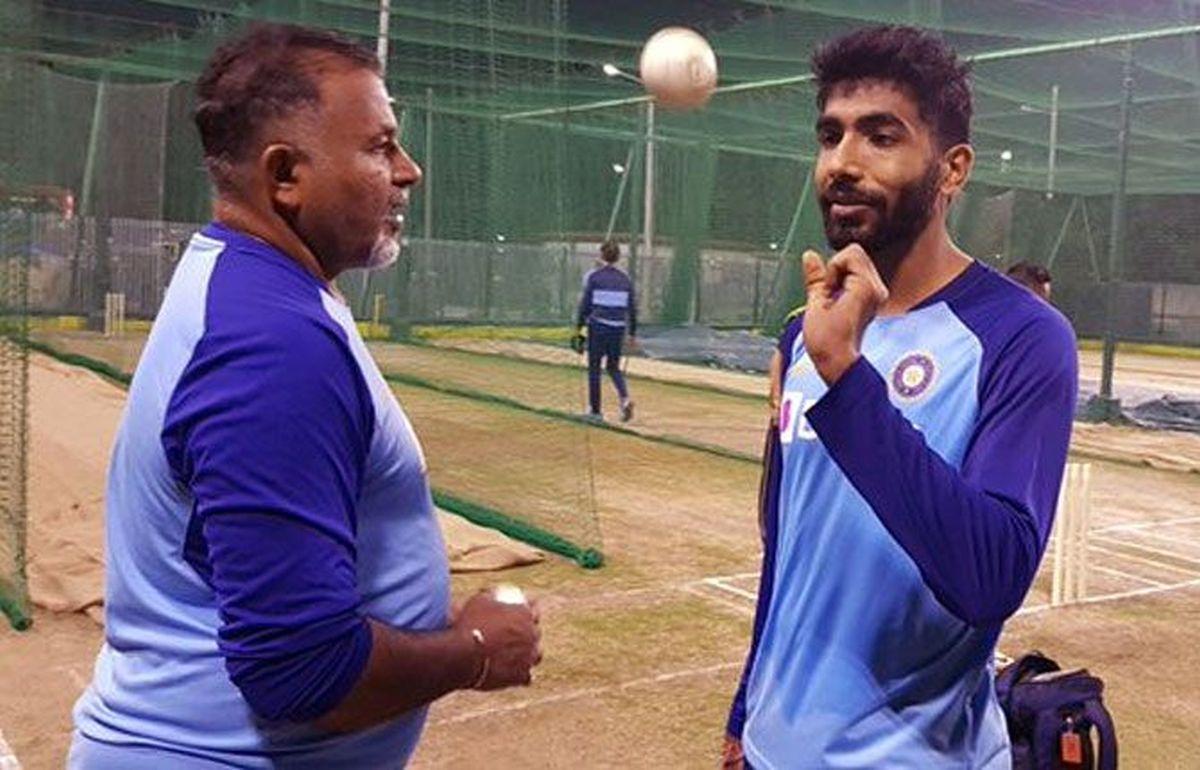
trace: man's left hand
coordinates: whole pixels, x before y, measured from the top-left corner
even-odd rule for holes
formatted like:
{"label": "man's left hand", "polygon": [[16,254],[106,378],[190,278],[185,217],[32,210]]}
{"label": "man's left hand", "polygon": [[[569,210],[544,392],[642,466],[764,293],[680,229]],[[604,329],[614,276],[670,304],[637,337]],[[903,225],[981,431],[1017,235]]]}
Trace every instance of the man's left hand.
{"label": "man's left hand", "polygon": [[745,760],[742,745],[740,740],[734,737],[726,735],[724,739],[722,750],[721,763],[719,766],[722,770],[744,770],[745,766]]}
{"label": "man's left hand", "polygon": [[867,253],[857,244],[852,244],[837,253],[827,263],[814,251],[806,251],[802,259],[808,296],[803,326],[804,347],[818,372],[827,384],[832,386],[858,358],[864,331],[888,296],[888,291]]}

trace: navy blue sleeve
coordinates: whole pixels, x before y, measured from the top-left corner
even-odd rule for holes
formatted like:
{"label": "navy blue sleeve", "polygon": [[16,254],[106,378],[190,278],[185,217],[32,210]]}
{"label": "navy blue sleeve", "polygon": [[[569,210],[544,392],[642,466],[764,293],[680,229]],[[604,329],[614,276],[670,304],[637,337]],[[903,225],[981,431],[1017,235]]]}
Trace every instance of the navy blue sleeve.
{"label": "navy blue sleeve", "polygon": [[162,441],[175,474],[195,498],[184,555],[213,589],[221,620],[218,643],[231,679],[255,713],[266,720],[314,720],[337,705],[358,681],[371,651],[371,631],[358,609],[354,510],[374,421],[369,392],[339,328],[309,319],[267,332],[239,327],[202,338],[169,404]]}
{"label": "navy blue sleeve", "polygon": [[592,312],[593,277],[596,271],[591,271],[585,277],[582,291],[576,317],[576,326],[581,327],[585,325]]}
{"label": "navy blue sleeve", "polygon": [[1047,313],[1028,323],[1009,339],[980,383],[980,410],[960,473],[927,446],[921,434],[889,401],[887,386],[871,364],[861,357],[807,413],[809,422],[829,452],[890,533],[914,561],[932,592],[947,609],[972,626],[1002,622],[1019,608],[1034,578],[1050,531],[1067,453],[1076,393],[1077,360],[1072,330],[1059,316]]}

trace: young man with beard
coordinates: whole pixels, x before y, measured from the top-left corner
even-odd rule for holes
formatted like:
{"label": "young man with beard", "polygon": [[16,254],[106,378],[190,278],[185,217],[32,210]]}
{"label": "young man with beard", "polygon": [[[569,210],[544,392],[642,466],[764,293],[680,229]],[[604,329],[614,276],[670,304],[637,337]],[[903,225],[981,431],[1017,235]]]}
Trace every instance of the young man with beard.
{"label": "young man with beard", "polygon": [[910,27],[866,29],[828,43],[813,58],[818,91],[816,182],[830,245],[836,252],[828,262],[812,251],[803,257],[809,303],[781,340],[782,397],[774,442],[767,452],[763,494],[765,554],[752,647],[727,729],[726,763],[764,770],[822,767],[1009,767],[1007,728],[994,694],[992,656],[1003,623],[1020,605],[1034,577],[1048,537],[1067,451],[1076,389],[1076,355],[1071,327],[1052,307],[957,249],[946,231],[947,208],[966,183],[974,160],[969,141],[971,101],[966,69],[939,39]]}
{"label": "young man with beard", "polygon": [[536,613],[480,593],[452,612],[447,559],[431,501],[425,459],[409,422],[377,369],[332,281],[345,269],[386,265],[398,255],[402,213],[421,172],[398,143],[396,120],[373,54],[329,33],[268,24],[253,29],[217,50],[198,81],[196,120],[216,193],[213,222],[193,239],[177,267],[133,380],[109,469],[106,516],[106,630],[94,678],[77,705],[69,767],[91,770],[240,767],[389,768],[405,765],[420,735],[428,703],[457,688],[493,689],[526,683],[540,657]]}

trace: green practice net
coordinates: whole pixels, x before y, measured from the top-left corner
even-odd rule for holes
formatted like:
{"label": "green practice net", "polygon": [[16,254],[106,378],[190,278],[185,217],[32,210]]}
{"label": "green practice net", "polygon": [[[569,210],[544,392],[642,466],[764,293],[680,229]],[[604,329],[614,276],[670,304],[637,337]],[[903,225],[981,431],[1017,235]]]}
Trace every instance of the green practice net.
{"label": "green practice net", "polygon": [[22,629],[30,624],[25,566],[26,562],[28,422],[28,351],[26,344],[28,329],[28,215],[19,209],[0,210],[0,609],[15,628]]}
{"label": "green practice net", "polygon": [[[346,276],[341,287],[376,342],[376,353],[431,451],[431,474],[448,506],[491,513],[568,542],[573,555],[599,546],[589,430],[578,423],[586,396],[577,361],[563,350],[583,278],[605,237],[617,238],[637,286],[647,345],[669,358],[697,330],[742,330],[732,337],[703,337],[705,349],[736,343],[750,352],[720,360],[745,369],[764,365],[771,333],[803,298],[797,255],[825,243],[812,185],[814,107],[807,60],[819,42],[867,23],[909,23],[937,30],[974,63],[977,168],[951,219],[956,239],[975,257],[1000,268],[1025,260],[1051,269],[1056,302],[1082,337],[1196,347],[1200,336],[1200,5],[1172,0],[1067,0],[1037,4],[1015,0],[807,0],[803,2],[636,2],[632,0],[408,0],[386,4],[387,81],[401,112],[403,143],[426,171],[409,213],[407,250],[398,265],[382,273]],[[252,20],[284,21],[332,28],[377,46],[381,19],[378,0],[174,0],[140,1],[14,0],[0,9],[1,188],[41,205],[31,224],[30,311],[41,329],[74,323],[72,343],[103,333],[106,295],[122,294],[130,321],[152,319],[181,247],[208,215],[208,189],[190,116],[192,81],[215,44]],[[680,113],[655,108],[629,79],[605,77],[604,63],[633,73],[642,43],[654,30],[673,22],[698,28],[712,42],[721,66],[720,88],[706,109]],[[468,437],[505,450],[470,455],[460,437]],[[475,358],[446,360],[446,347]],[[541,368],[511,370],[513,358]]]}

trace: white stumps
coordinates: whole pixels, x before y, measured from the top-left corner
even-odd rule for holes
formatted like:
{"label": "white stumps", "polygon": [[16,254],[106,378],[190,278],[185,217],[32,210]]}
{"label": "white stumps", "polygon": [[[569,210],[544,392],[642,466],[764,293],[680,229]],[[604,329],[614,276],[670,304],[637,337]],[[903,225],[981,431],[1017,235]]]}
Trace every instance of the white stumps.
{"label": "white stumps", "polygon": [[1090,463],[1068,463],[1064,474],[1052,536],[1053,544],[1053,573],[1051,595],[1051,606],[1059,606],[1079,601],[1087,596],[1088,558],[1087,552],[1091,505],[1090,492]]}

